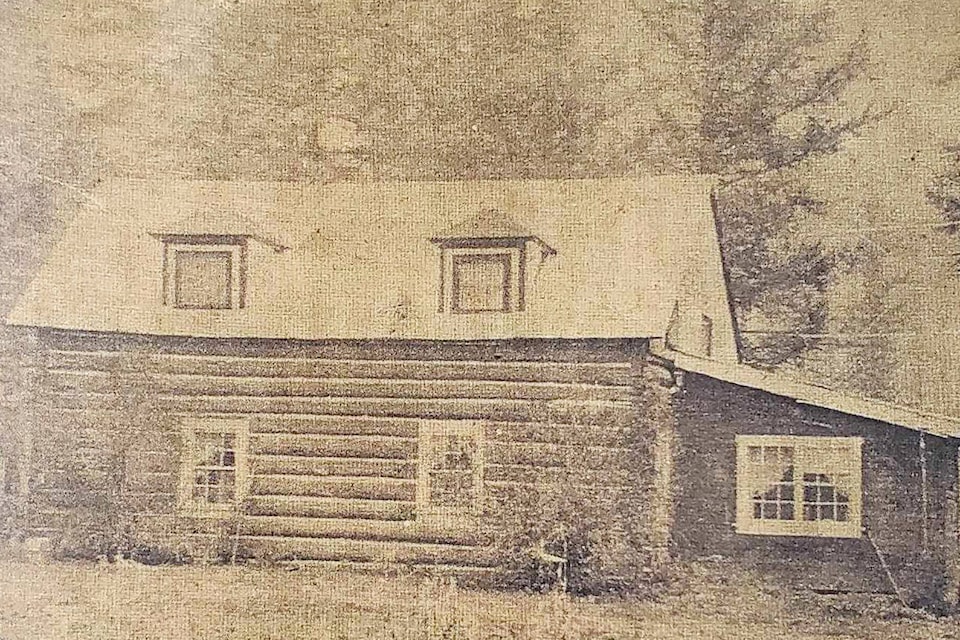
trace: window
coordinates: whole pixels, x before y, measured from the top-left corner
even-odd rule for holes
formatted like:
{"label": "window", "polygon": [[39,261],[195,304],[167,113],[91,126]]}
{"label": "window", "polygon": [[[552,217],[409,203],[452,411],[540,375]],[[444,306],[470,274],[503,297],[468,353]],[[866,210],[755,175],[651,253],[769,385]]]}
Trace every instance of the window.
{"label": "window", "polygon": [[489,311],[507,311],[510,307],[510,273],[511,263],[509,254],[476,254],[453,256],[453,311],[467,313]]}
{"label": "window", "polygon": [[443,249],[442,270],[442,310],[462,314],[483,313],[487,312],[504,313],[523,310],[524,249],[513,241],[489,242],[480,246],[460,247],[447,247]]}
{"label": "window", "polygon": [[164,304],[181,309],[229,309],[242,308],[244,304],[246,246],[243,237],[204,236],[188,237],[164,240]]}
{"label": "window", "polygon": [[233,510],[242,498],[245,477],[246,423],[242,420],[207,418],[187,421],[184,425],[184,440],[185,446],[181,487],[181,505],[188,510],[202,513],[207,512],[213,513]]}
{"label": "window", "polygon": [[862,439],[852,437],[737,436],[737,532],[745,534],[858,538],[861,534],[861,460]]}
{"label": "window", "polygon": [[418,513],[423,516],[440,515],[470,515],[477,511],[481,494],[482,481],[482,428],[479,422],[468,421],[423,421],[420,428],[419,446]]}

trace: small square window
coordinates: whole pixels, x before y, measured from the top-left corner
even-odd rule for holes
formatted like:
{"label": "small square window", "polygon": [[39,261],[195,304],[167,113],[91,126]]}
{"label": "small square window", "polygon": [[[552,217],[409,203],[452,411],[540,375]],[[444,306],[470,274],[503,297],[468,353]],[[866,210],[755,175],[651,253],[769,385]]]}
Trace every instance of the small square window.
{"label": "small square window", "polygon": [[179,309],[202,310],[219,310],[243,308],[245,293],[246,245],[243,237],[205,236],[175,236],[164,239],[163,272],[163,303]]}
{"label": "small square window", "polygon": [[862,439],[850,437],[737,436],[737,531],[744,534],[859,538],[861,515],[861,457]]}
{"label": "small square window", "polygon": [[180,250],[175,253],[175,306],[180,308],[195,309],[229,309],[232,305],[231,295],[232,283],[232,253],[216,251],[190,251]]}
{"label": "small square window", "polygon": [[453,260],[453,311],[467,313],[489,311],[507,311],[510,307],[510,292],[511,262],[509,254],[456,255]]}
{"label": "small square window", "polygon": [[506,241],[477,243],[468,246],[442,246],[441,300],[441,311],[459,314],[492,313],[506,313],[524,310],[524,278],[525,250],[522,242]]}

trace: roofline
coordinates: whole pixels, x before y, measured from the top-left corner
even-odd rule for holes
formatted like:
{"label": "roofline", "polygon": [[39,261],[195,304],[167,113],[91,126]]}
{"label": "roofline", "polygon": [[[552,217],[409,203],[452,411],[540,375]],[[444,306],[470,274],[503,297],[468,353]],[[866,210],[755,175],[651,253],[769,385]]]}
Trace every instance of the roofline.
{"label": "roofline", "polygon": [[801,405],[807,405],[893,425],[943,438],[960,438],[960,419],[884,401],[845,393],[831,388],[804,382],[778,372],[766,371],[740,363],[732,364],[702,358],[652,344],[650,352],[679,369],[743,387],[762,391],[790,399]]}
{"label": "roofline", "polygon": [[731,295],[731,280],[723,245],[723,231],[719,218],[716,188],[712,188],[709,195],[712,216],[714,224],[720,258],[721,273],[724,281],[725,298],[729,313],[736,352],[736,363],[742,363],[743,345],[741,333],[735,307]]}
{"label": "roofline", "polygon": [[557,251],[537,235],[524,235],[522,236],[473,236],[441,237],[430,237],[429,241],[442,247],[456,247],[460,246],[473,247],[480,245],[493,245],[500,244],[507,247],[519,245],[528,242],[535,242],[540,246],[543,253],[548,256],[556,255]]}
{"label": "roofline", "polygon": [[164,232],[147,232],[153,237],[163,242],[181,242],[188,243],[192,240],[207,242],[221,240],[229,244],[228,239],[256,240],[273,249],[278,253],[282,253],[292,248],[274,239],[260,234],[243,232],[233,233],[186,233]]}

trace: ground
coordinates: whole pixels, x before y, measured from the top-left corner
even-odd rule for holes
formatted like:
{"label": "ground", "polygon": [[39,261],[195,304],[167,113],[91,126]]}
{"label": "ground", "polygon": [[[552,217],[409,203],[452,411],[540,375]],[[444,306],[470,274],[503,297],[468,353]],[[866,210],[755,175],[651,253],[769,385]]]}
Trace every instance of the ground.
{"label": "ground", "polygon": [[816,640],[832,638],[960,639],[960,620],[906,614],[882,596],[832,597],[792,593],[763,583],[731,565],[698,565],[687,569],[670,590],[653,599],[589,599],[475,590],[456,586],[448,580],[406,574],[382,575],[319,567],[210,566],[150,567],[131,563],[109,564],[54,562],[40,563],[0,558],[0,640],[110,639],[169,640],[180,638],[276,640],[314,639],[483,640],[735,639]]}

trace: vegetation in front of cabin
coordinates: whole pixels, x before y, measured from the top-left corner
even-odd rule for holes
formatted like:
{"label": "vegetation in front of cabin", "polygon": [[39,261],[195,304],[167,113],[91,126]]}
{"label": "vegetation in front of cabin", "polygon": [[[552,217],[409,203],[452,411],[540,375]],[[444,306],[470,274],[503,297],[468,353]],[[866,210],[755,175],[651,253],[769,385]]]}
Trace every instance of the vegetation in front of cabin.
{"label": "vegetation in front of cabin", "polygon": [[[442,348],[428,360],[382,362],[240,357],[172,356],[122,341],[107,351],[70,351],[63,342],[45,345],[38,371],[31,471],[29,535],[50,535],[57,555],[92,559],[130,557],[146,562],[318,560],[459,567],[485,585],[542,590],[560,588],[579,593],[635,592],[652,588],[664,579],[670,508],[657,493],[656,448],[662,433],[671,431],[670,376],[644,359],[642,346],[633,345],[633,359],[625,359],[621,344],[570,348],[548,342],[536,347],[537,358],[561,362],[531,362],[521,353],[465,368],[451,362]],[[435,394],[458,396],[488,395],[484,400],[432,400]],[[339,400],[319,394],[332,385],[345,396]],[[266,375],[256,389],[248,388],[249,375]],[[402,378],[424,377],[412,392]],[[395,399],[365,397],[370,393],[402,394]],[[216,417],[226,401],[234,412]],[[236,404],[241,391],[258,394]],[[345,378],[356,381],[348,388],[335,381]]]}

